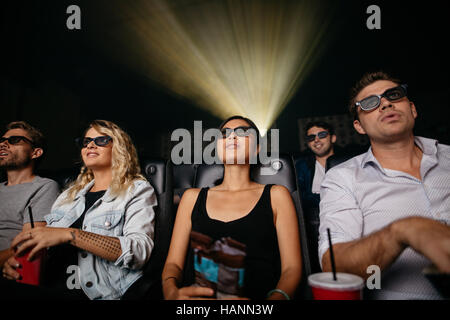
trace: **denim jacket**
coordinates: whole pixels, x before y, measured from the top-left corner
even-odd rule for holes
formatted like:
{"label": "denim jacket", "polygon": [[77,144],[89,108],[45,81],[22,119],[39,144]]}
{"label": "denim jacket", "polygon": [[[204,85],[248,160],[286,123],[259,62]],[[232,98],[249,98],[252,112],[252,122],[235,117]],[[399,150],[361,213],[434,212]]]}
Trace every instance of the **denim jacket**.
{"label": "denim jacket", "polygon": [[[148,261],[154,245],[154,221],[155,215],[154,208],[157,204],[156,195],[152,186],[146,180],[136,180],[132,186],[126,192],[119,196],[111,195],[109,188],[103,196],[93,204],[85,214],[82,229],[85,231],[118,238],[121,246],[122,254],[115,262],[111,262],[84,251],[78,252],[79,277],[81,288],[90,299],[119,299],[134,282],[142,276],[144,264]],[[95,182],[92,181],[78,193],[73,202],[63,203],[67,195],[67,190],[60,195],[54,203],[50,214],[45,217],[49,227],[70,227],[82,214],[85,208],[85,196]]]}

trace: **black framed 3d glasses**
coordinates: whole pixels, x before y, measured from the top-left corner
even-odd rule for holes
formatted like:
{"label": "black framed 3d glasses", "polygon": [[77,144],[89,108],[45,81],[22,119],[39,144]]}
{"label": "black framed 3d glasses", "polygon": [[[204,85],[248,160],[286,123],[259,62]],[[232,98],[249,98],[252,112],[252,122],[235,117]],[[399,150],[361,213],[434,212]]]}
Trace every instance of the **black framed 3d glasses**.
{"label": "black framed 3d glasses", "polygon": [[381,98],[383,97],[390,101],[395,101],[401,99],[407,95],[407,84],[403,84],[396,87],[387,90],[380,95],[372,95],[361,100],[355,103],[355,105],[365,111],[369,111],[374,109],[378,107],[381,103]]}
{"label": "black framed 3d glasses", "polygon": [[74,139],[77,145],[80,149],[85,148],[88,146],[91,141],[94,141],[95,145],[102,147],[106,146],[112,141],[112,137],[108,136],[99,136],[94,138],[86,137]]}
{"label": "black framed 3d glasses", "polygon": [[15,145],[23,141],[27,142],[33,146],[35,144],[31,140],[23,136],[12,136],[8,137],[1,137],[0,139],[0,143],[6,142],[7,140],[10,145]]}
{"label": "black framed 3d glasses", "polygon": [[222,135],[222,138],[227,138],[232,134],[230,133],[234,132],[236,136],[241,137],[246,137],[250,135],[251,134],[251,130],[249,129],[253,129],[253,130],[255,129],[249,126],[240,126],[233,129],[234,128],[223,128],[220,130]]}
{"label": "black framed 3d glasses", "polygon": [[314,141],[316,136],[320,139],[326,138],[329,134],[329,132],[327,131],[321,131],[316,134],[311,134],[306,136],[306,140],[309,142],[310,142]]}

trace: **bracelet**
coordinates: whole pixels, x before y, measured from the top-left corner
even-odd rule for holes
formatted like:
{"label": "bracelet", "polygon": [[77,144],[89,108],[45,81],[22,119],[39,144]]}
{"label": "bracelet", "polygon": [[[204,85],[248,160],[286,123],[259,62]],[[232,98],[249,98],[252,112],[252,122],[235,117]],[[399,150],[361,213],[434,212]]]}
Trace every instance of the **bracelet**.
{"label": "bracelet", "polygon": [[274,290],[270,290],[267,295],[267,298],[271,296],[272,294],[276,292],[279,293],[284,296],[286,300],[290,300],[290,298],[288,294],[282,290],[280,289],[272,289]]}

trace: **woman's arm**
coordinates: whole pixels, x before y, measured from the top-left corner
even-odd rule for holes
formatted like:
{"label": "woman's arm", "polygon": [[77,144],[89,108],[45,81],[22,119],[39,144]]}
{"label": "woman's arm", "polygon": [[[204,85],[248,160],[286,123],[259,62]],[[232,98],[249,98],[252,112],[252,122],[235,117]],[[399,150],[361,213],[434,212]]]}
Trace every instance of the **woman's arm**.
{"label": "woman's arm", "polygon": [[123,231],[123,235],[115,237],[107,236],[72,228],[48,227],[41,227],[21,232],[13,241],[11,245],[16,255],[19,255],[27,249],[32,248],[29,254],[30,261],[38,251],[44,248],[55,246],[64,243],[69,243],[96,256],[115,263],[121,266],[133,269],[138,269],[142,267],[149,258],[153,245],[154,217],[154,211],[153,207],[156,206],[156,198],[154,190],[148,182],[142,182],[134,186],[134,195],[126,206],[125,213]]}
{"label": "woman's arm", "polygon": [[[301,252],[297,217],[295,207],[289,192],[285,187],[276,185],[271,188],[271,201],[274,214],[275,224],[279,246],[281,265],[281,275],[279,280],[275,289],[281,290],[292,298],[300,281],[302,269]],[[283,294],[274,291],[267,299],[286,299]]]}
{"label": "woman's arm", "polygon": [[116,261],[122,253],[119,239],[114,237],[105,236],[72,228],[37,227],[23,231],[14,239],[11,246],[16,256],[20,256],[22,253],[31,248],[28,259],[32,260],[36,253],[42,249],[58,245],[64,243],[69,243],[81,249],[89,252],[95,255],[110,261]]}
{"label": "woman's arm", "polygon": [[100,257],[109,261],[114,262],[121,256],[122,252],[120,241],[117,237],[112,237],[106,236],[71,228],[73,229],[69,229],[71,237],[70,243],[75,246],[81,249],[89,252],[96,256]]}
{"label": "woman's arm", "polygon": [[191,225],[191,214],[198,196],[200,189],[189,189],[184,192],[178,208],[169,251],[162,274],[162,284],[164,297],[169,300],[178,299],[188,299],[197,296],[209,296],[213,294],[213,290],[208,288],[194,287],[179,288],[182,278],[183,269],[190,239]]}

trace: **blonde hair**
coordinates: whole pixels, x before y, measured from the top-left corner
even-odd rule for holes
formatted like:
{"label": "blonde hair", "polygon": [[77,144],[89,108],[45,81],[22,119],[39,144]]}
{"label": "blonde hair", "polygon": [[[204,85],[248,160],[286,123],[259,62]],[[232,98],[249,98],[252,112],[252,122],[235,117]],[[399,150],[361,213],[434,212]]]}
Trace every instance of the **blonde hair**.
{"label": "blonde hair", "polygon": [[[138,179],[146,180],[141,171],[136,150],[129,135],[118,126],[112,122],[105,120],[95,120],[90,124],[85,133],[92,128],[103,134],[112,137],[112,180],[108,191],[113,195],[118,196],[127,191],[130,186],[132,186],[134,181]],[[73,201],[78,192],[83,189],[86,185],[94,179],[93,171],[83,164],[80,173],[75,181],[68,187],[66,201],[68,202]]]}

